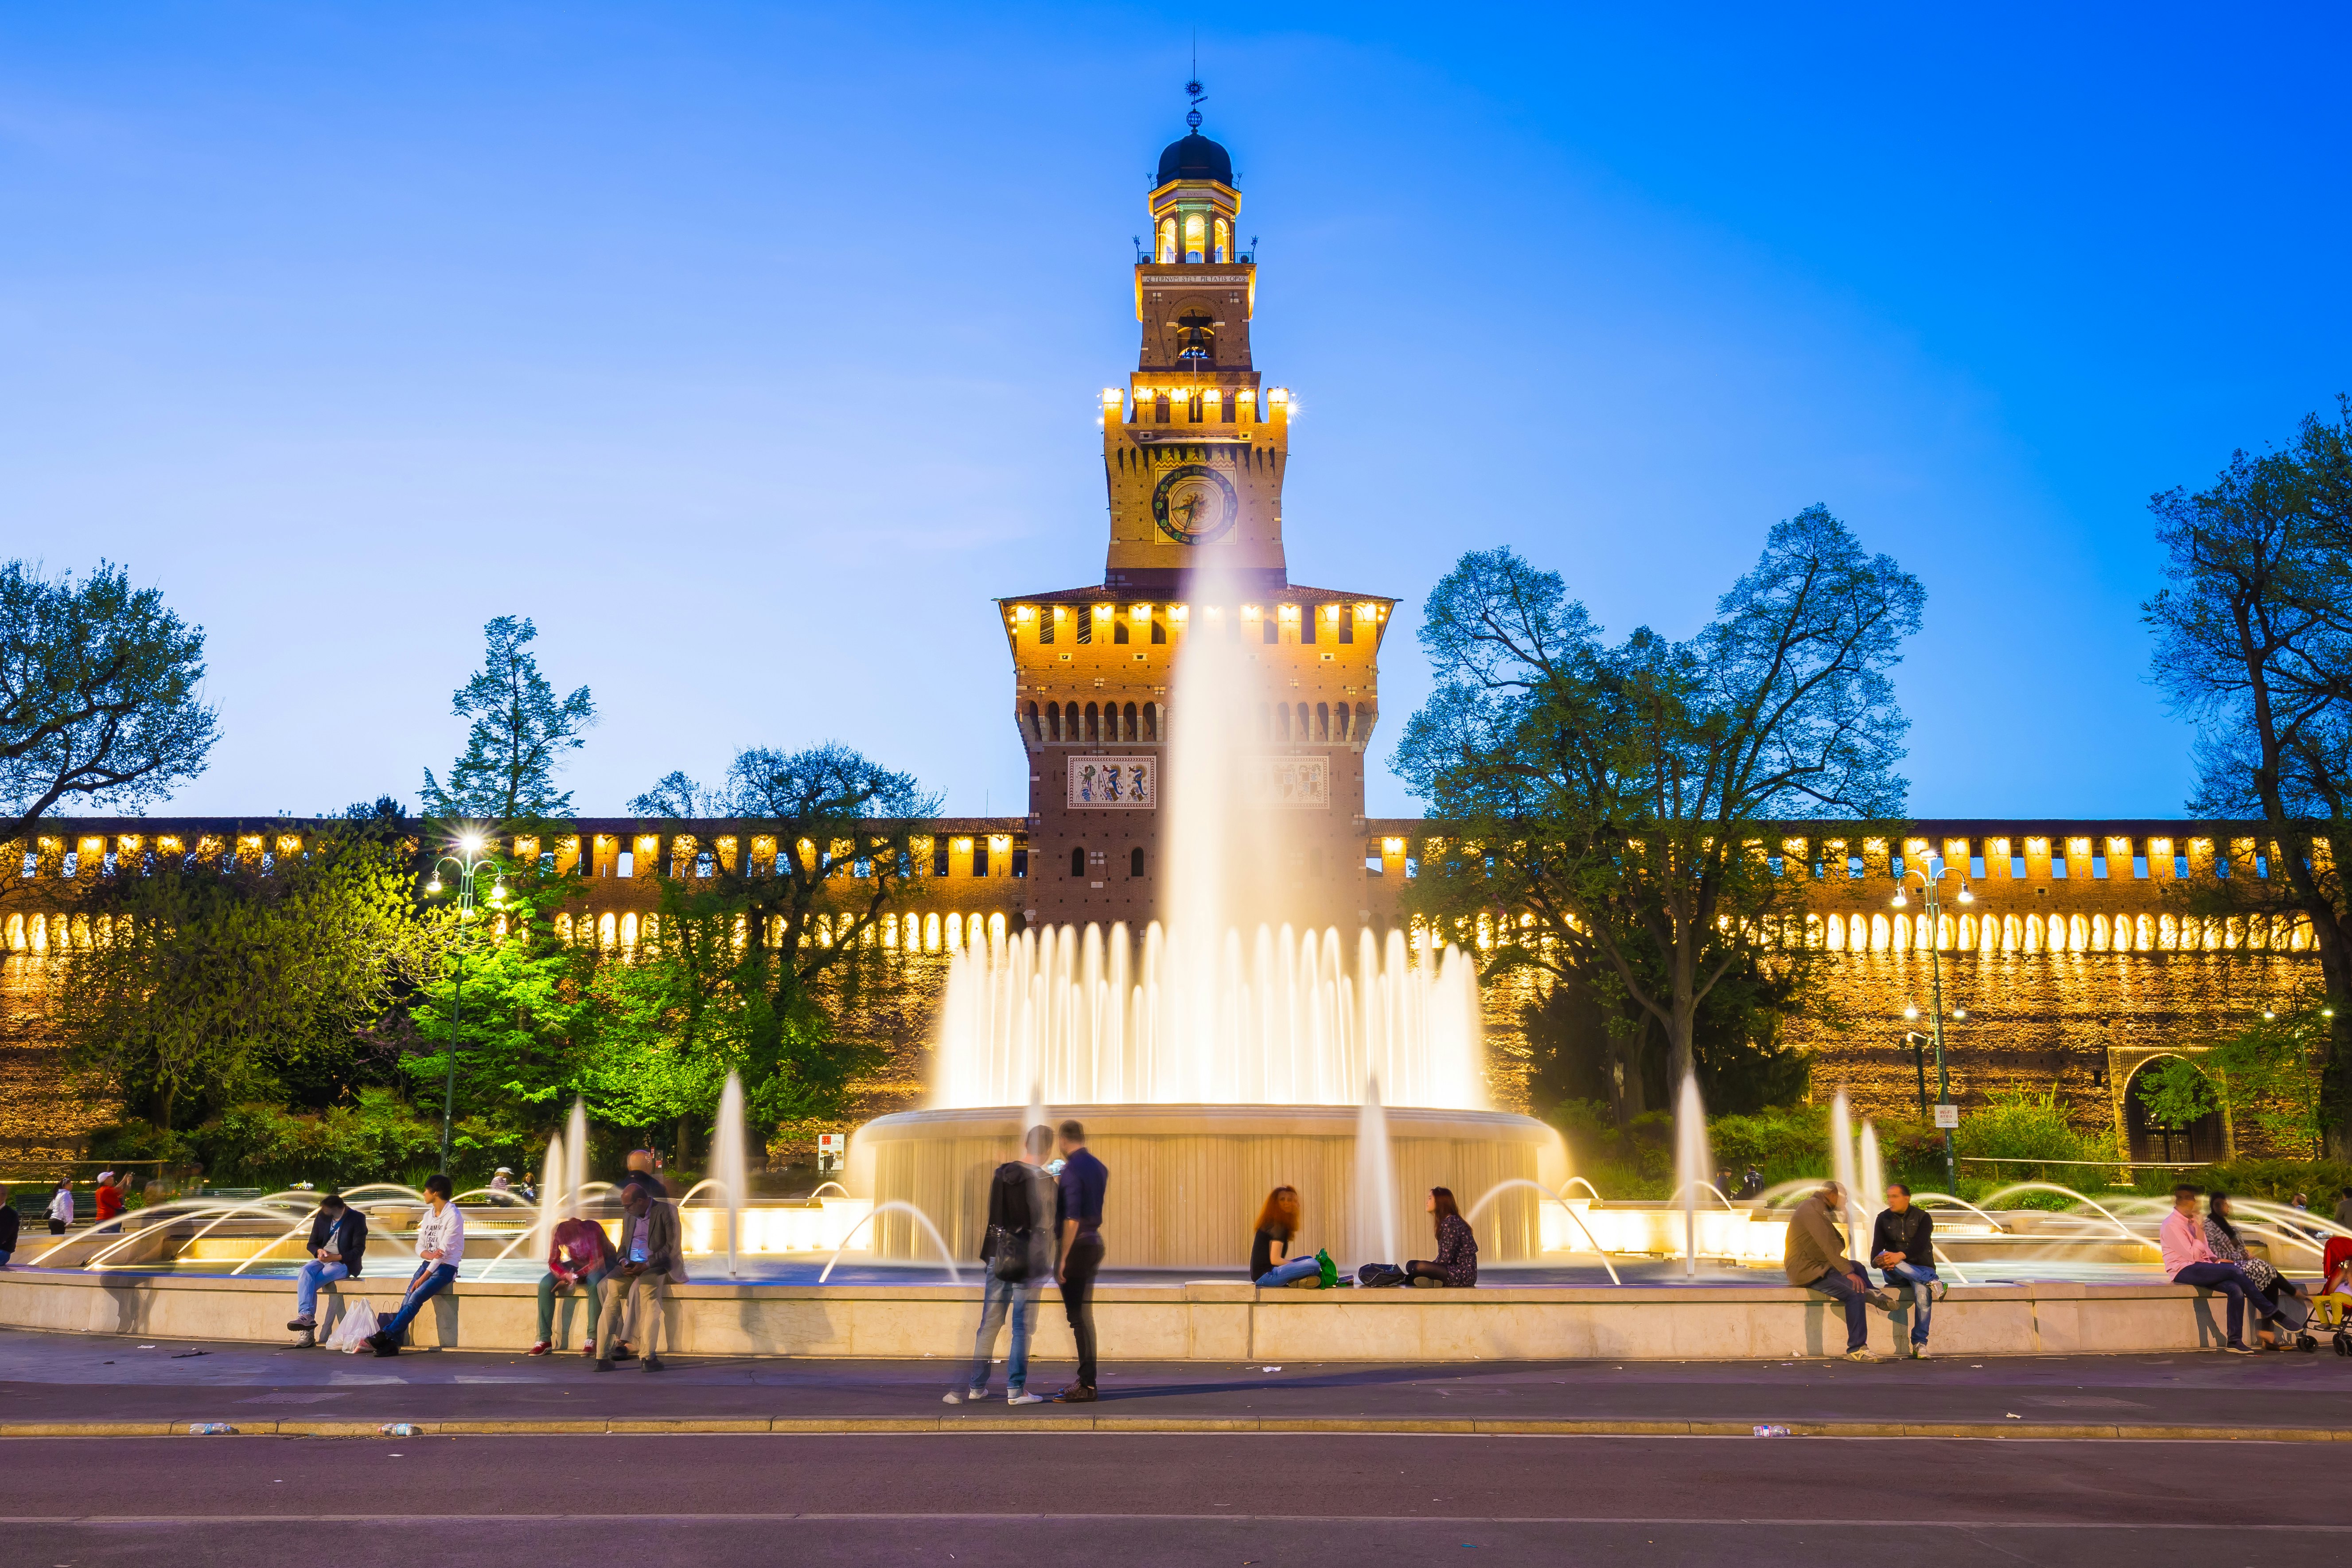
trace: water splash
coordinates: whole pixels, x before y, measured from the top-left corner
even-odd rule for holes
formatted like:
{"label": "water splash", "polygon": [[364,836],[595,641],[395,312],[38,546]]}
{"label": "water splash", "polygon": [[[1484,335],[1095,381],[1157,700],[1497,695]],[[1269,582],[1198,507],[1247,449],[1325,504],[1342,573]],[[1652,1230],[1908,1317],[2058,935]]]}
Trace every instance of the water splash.
{"label": "water splash", "polygon": [[565,1140],[564,1189],[572,1215],[577,1217],[588,1184],[587,1167],[589,1150],[587,1118],[583,1098],[576,1097],[567,1121]]}
{"label": "water splash", "polygon": [[1832,1173],[1842,1189],[1843,1199],[1842,1218],[1846,1227],[1849,1254],[1858,1260],[1867,1243],[1867,1233],[1858,1232],[1857,1182],[1851,1112],[1846,1090],[1842,1087],[1834,1093],[1830,1121],[1832,1150]]}
{"label": "water splash", "polygon": [[1874,1122],[1864,1118],[1860,1136],[1859,1170],[1860,1191],[1856,1194],[1861,1225],[1860,1247],[1853,1256],[1866,1265],[1870,1262],[1869,1250],[1875,1235],[1875,1219],[1884,1205],[1885,1183]]}
{"label": "water splash", "polygon": [[1694,1074],[1686,1074],[1681,1087],[1675,1120],[1676,1174],[1684,1212],[1685,1277],[1695,1278],[1696,1271],[1696,1216],[1697,1189],[1707,1183],[1712,1171],[1702,1101]]}
{"label": "water splash", "polygon": [[1350,1243],[1357,1262],[1399,1263],[1402,1247],[1399,1230],[1398,1194],[1378,1076],[1366,1079],[1360,1106],[1355,1142],[1355,1223]]}
{"label": "water splash", "polygon": [[739,1074],[730,1070],[722,1088],[714,1138],[710,1174],[722,1184],[727,1210],[726,1266],[730,1279],[740,1279],[739,1257],[741,1213],[747,1195],[748,1174],[743,1092]]}
{"label": "water splash", "polygon": [[928,1215],[913,1204],[893,1199],[877,1205],[852,1226],[819,1276],[818,1284],[823,1285],[859,1232],[866,1228],[884,1213],[903,1212],[912,1215],[929,1236],[939,1251],[951,1284],[961,1285],[961,1276],[953,1257],[939,1230]]}

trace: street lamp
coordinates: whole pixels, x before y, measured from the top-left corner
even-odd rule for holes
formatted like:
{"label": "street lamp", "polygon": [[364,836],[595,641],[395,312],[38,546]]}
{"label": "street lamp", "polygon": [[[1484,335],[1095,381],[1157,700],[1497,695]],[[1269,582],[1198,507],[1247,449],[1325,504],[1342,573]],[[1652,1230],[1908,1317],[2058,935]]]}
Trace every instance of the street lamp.
{"label": "street lamp", "polygon": [[[1940,981],[1940,910],[1937,895],[1939,883],[1948,873],[1942,860],[1929,858],[1925,866],[1909,868],[1899,882],[1891,904],[1898,910],[1908,906],[1904,884],[1914,876],[1921,880],[1930,936],[1927,944],[1931,961],[1932,998],[1934,1009],[1933,1039],[1937,1072],[1937,1110],[1950,1104],[1944,1046],[1944,1011]],[[1945,1126],[1943,1132],[1948,1192],[1958,1189],[1952,1129]],[[1973,902],[1973,893],[1963,880],[1955,900],[1964,906]],[[1917,1009],[1914,1005],[1906,1009],[1906,1018],[1916,1020]],[[1965,1020],[1965,1010],[1954,1009],[1952,1017]],[[1924,1101],[1924,1063],[1921,1067],[1921,1094]]]}
{"label": "street lamp", "polygon": [[[426,894],[437,896],[444,890],[438,869],[444,863],[457,868],[457,913],[461,942],[475,908],[475,879],[479,869],[490,863],[484,852],[487,841],[481,831],[469,829],[459,837],[453,854],[443,856],[436,863],[425,888]],[[445,1111],[439,1154],[439,1169],[446,1173],[450,1164],[453,1131],[456,1069],[462,1013],[463,955],[460,950],[457,961],[445,1094]],[[503,903],[506,895],[502,879],[495,879],[488,900],[495,906]]]}

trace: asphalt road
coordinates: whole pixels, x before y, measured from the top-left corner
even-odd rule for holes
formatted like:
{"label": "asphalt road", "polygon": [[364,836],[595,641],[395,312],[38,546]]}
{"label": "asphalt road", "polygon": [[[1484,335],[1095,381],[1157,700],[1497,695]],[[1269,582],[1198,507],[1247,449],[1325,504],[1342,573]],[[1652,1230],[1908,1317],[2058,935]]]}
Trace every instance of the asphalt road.
{"label": "asphalt road", "polygon": [[2145,1568],[2340,1562],[2352,1548],[2352,1498],[2340,1444],[1421,1436],[1064,1436],[1039,1434],[851,1436],[20,1439],[0,1445],[9,1516],[0,1526],[0,1563],[60,1568],[205,1563],[248,1568],[379,1568],[607,1561],[644,1568],[700,1564],[1222,1565],[1241,1568],[1412,1563],[1800,1564],[1815,1568],[1831,1557]]}

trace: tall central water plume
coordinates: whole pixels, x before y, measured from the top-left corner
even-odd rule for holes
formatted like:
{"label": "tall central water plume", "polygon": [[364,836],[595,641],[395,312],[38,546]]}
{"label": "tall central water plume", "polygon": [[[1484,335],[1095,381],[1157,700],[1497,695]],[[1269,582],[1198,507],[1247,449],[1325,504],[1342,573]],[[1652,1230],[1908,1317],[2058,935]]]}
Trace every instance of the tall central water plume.
{"label": "tall central water plume", "polygon": [[1212,568],[1195,574],[1175,660],[1160,813],[1161,916],[1137,939],[1124,924],[1027,931],[1007,941],[977,941],[952,958],[941,1019],[932,1105],[942,1109],[1025,1105],[1034,1094],[1052,1105],[1186,1103],[1357,1105],[1375,1074],[1391,1106],[1482,1110],[1486,1104],[1475,964],[1450,948],[1413,962],[1402,931],[1359,931],[1349,943],[1337,928],[1310,923],[1295,879],[1280,875],[1314,808],[1269,805],[1268,754],[1290,750],[1257,729],[1268,695],[1255,637],[1242,637],[1242,584]]}

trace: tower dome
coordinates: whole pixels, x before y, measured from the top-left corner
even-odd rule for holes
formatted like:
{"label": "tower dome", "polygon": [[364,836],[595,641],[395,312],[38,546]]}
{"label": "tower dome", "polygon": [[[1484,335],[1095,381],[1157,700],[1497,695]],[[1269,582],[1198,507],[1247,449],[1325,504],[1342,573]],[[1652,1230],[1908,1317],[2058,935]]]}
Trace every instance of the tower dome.
{"label": "tower dome", "polygon": [[1210,180],[1232,187],[1234,184],[1231,158],[1225,147],[1194,131],[1165,147],[1160,158],[1156,185],[1165,185],[1172,181]]}

